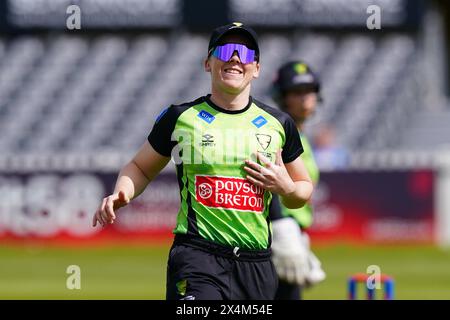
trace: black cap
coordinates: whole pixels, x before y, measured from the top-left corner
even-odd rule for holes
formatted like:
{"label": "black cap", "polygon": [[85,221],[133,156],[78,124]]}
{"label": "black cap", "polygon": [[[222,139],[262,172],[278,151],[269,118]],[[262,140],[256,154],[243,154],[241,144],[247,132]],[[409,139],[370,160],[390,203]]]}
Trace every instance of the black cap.
{"label": "black cap", "polygon": [[323,100],[320,94],[320,82],[319,78],[309,65],[303,61],[299,60],[297,61],[293,61],[283,64],[278,70],[276,78],[273,83],[272,88],[272,97],[277,104],[282,104],[282,99],[286,92],[294,88],[309,87],[319,95],[319,102]]}
{"label": "black cap", "polygon": [[234,22],[227,25],[221,26],[213,30],[209,43],[208,48],[208,54],[210,54],[211,50],[215,47],[220,43],[220,39],[226,34],[231,33],[241,33],[249,37],[249,38],[253,43],[253,47],[249,49],[254,49],[257,57],[259,61],[259,48],[257,36],[256,32],[251,28],[239,22]]}
{"label": "black cap", "polygon": [[274,86],[277,86],[279,91],[285,92],[290,89],[297,87],[307,86],[311,86],[316,92],[320,92],[320,82],[317,76],[308,64],[302,61],[292,61],[283,65],[279,68],[276,80],[274,82]]}

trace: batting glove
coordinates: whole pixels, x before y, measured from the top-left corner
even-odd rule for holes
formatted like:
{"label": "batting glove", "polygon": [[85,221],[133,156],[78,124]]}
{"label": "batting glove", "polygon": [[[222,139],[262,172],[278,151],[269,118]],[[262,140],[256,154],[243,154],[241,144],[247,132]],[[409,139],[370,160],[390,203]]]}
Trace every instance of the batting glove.
{"label": "batting glove", "polygon": [[306,276],[308,273],[308,255],[309,251],[304,245],[300,228],[298,224],[293,218],[288,217],[273,221],[272,224],[273,231],[272,250],[272,260],[276,269],[279,278],[289,283],[301,285],[305,284]]}

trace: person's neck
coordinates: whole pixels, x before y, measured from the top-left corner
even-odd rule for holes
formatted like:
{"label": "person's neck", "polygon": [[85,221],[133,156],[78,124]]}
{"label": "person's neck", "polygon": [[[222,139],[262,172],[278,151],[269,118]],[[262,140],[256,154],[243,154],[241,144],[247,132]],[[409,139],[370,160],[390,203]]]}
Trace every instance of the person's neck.
{"label": "person's neck", "polygon": [[250,85],[244,90],[236,95],[223,92],[213,88],[211,93],[210,100],[216,105],[224,109],[232,111],[237,111],[243,109],[248,105],[250,97]]}
{"label": "person's neck", "polygon": [[298,120],[300,121],[296,121],[295,123],[298,130],[298,131],[302,132],[303,130],[304,124],[304,120]]}

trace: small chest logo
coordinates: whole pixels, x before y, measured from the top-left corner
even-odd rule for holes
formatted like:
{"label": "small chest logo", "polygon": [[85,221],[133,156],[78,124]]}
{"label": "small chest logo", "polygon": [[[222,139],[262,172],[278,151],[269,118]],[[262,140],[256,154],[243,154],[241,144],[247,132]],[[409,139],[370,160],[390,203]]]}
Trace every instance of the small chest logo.
{"label": "small chest logo", "polygon": [[200,146],[206,147],[210,147],[215,146],[214,138],[215,137],[210,134],[207,133],[202,136],[202,140],[200,144]]}
{"label": "small chest logo", "polygon": [[206,199],[210,198],[213,192],[211,185],[208,183],[205,182],[200,184],[199,183],[197,193],[200,198],[202,199]]}
{"label": "small chest logo", "polygon": [[253,120],[252,121],[253,124],[258,128],[262,127],[264,125],[268,122],[263,116],[259,116]]}
{"label": "small chest logo", "polygon": [[215,117],[213,115],[208,112],[204,110],[201,110],[198,114],[197,116],[208,123],[210,123],[214,121]]}
{"label": "small chest logo", "polygon": [[263,149],[264,150],[266,150],[269,146],[271,142],[271,136],[266,134],[256,134],[256,137],[259,144]]}

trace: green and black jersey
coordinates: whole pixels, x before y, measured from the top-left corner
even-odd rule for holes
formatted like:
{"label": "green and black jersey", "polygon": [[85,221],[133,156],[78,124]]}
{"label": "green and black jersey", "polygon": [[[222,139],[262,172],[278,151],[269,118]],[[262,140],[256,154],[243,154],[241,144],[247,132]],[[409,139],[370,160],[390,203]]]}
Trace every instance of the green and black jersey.
{"label": "green and black jersey", "polygon": [[299,157],[303,150],[299,135],[294,123],[288,114],[250,98],[248,105],[243,109],[236,111],[225,110],[214,104],[208,95],[189,103],[170,106],[159,115],[149,136],[148,140],[154,149],[163,156],[171,156],[176,164],[178,181],[180,190],[181,204],[174,233],[196,236],[224,245],[249,249],[266,249],[270,244],[270,222],[268,216],[269,207],[272,196],[270,192],[255,186],[246,179],[247,173],[243,168],[245,159],[254,159],[258,151],[274,163],[277,150],[282,149],[282,156],[284,163],[289,163]]}

